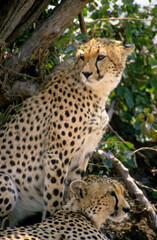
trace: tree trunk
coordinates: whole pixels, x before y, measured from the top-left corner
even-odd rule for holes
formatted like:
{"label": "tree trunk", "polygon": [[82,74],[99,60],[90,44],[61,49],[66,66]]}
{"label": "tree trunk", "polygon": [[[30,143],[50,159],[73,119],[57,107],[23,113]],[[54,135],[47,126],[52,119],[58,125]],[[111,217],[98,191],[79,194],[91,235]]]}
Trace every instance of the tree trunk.
{"label": "tree trunk", "polygon": [[[7,43],[7,47],[10,47],[15,42],[17,38],[23,34],[28,28],[30,26],[35,22],[44,10],[48,5],[50,1],[51,0],[33,0],[25,1],[25,0],[18,2],[16,0],[11,2],[12,6],[11,10],[7,12],[7,17],[1,26],[0,31],[0,39],[1,39]],[[6,22],[7,18],[9,20]],[[1,15],[1,11],[0,9],[0,13]]]}
{"label": "tree trunk", "polygon": [[[91,0],[62,0],[60,4],[56,7],[54,9],[50,15],[45,19],[22,45],[19,50],[19,54],[16,56],[13,55],[8,58],[4,66],[1,65],[0,78],[0,88],[1,92],[0,95],[3,95],[4,101],[0,102],[0,107],[4,104],[5,100],[7,101],[12,101],[18,97],[18,96],[23,97],[32,96],[37,90],[40,84],[38,82],[26,81],[22,75],[17,74],[18,83],[15,79],[16,73],[21,73],[30,63],[32,57],[38,61],[39,53],[50,47],[52,47],[56,40],[58,40],[66,29],[67,28],[72,25],[74,17],[78,15],[82,9]],[[18,4],[14,1],[9,1],[12,7],[7,13],[4,8],[0,8],[0,12],[4,15],[0,17],[1,23],[3,18],[5,14],[6,16],[5,20],[1,26],[0,42],[4,42],[10,46],[20,35],[22,33],[33,23],[40,14],[42,10],[46,7],[49,1],[33,0],[26,1],[20,0]],[[14,77],[11,77],[12,74]],[[20,85],[21,79],[22,81]]]}
{"label": "tree trunk", "polygon": [[62,34],[65,30],[67,28],[72,24],[74,17],[78,15],[83,7],[91,0],[63,0],[55,9],[51,15],[35,30],[29,39],[24,42],[20,49],[20,54],[14,58],[14,62],[10,61],[9,60],[7,66],[13,68],[14,70],[15,71],[20,72],[24,66],[25,67],[28,63],[31,58],[32,54],[34,57],[38,55],[39,49],[45,49],[50,47],[54,44],[56,40],[60,38]]}

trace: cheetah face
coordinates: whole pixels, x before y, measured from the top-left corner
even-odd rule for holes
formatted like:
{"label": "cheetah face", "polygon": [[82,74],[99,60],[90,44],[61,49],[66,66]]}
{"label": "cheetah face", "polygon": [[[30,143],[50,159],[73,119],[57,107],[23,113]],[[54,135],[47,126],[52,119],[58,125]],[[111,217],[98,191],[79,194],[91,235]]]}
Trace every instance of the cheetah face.
{"label": "cheetah face", "polygon": [[125,218],[127,217],[129,210],[130,212],[130,207],[128,203],[125,199],[124,194],[124,190],[122,186],[120,184],[117,188],[110,192],[108,192],[105,200],[106,200],[112,204],[110,209],[106,209],[108,210],[107,214],[108,218],[109,219],[115,222],[120,222]]}
{"label": "cheetah face", "polygon": [[81,46],[78,50],[76,54],[77,60],[78,58],[79,65],[81,69],[80,74],[81,80],[87,85],[93,88],[100,86],[101,89],[102,87],[102,83],[105,84],[105,88],[109,87],[108,91],[111,91],[116,87],[120,80],[122,73],[124,69],[127,56],[133,51],[134,47],[133,45],[129,46],[122,46],[116,42],[106,39],[99,39],[99,41],[94,39],[91,40],[91,41],[82,45]]}
{"label": "cheetah face", "polygon": [[115,222],[119,222],[126,218],[128,213],[130,209],[130,207],[124,196],[124,189],[122,185],[117,181],[106,177],[98,176],[90,175],[92,176],[88,176],[83,179],[85,181],[74,181],[74,183],[72,183],[72,189],[79,201],[81,211],[83,211],[88,217],[92,219],[92,220],[99,229],[103,224],[104,224],[107,219],[111,220]]}
{"label": "cheetah face", "polygon": [[99,191],[101,189],[98,189],[96,196],[92,201],[93,208],[94,209],[90,212],[91,216],[98,226],[102,225],[106,220],[107,219],[111,220],[115,222],[120,222],[127,217],[129,210],[130,212],[130,207],[124,196],[124,189],[122,185],[117,182],[112,182],[115,184],[109,183],[111,182],[106,182],[106,184],[108,184],[109,189],[106,193],[106,189],[104,193],[103,194],[103,189],[101,194]]}

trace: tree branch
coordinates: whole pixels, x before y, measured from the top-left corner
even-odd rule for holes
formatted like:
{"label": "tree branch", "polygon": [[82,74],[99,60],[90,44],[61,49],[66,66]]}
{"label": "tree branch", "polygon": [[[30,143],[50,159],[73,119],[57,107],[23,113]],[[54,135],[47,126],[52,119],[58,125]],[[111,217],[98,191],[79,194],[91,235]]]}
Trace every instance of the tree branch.
{"label": "tree branch", "polygon": [[56,40],[60,38],[62,34],[65,30],[67,28],[71,25],[75,16],[79,14],[81,10],[90,0],[63,0],[55,9],[52,13],[32,34],[29,39],[24,42],[20,49],[20,53],[13,59],[8,60],[7,67],[13,68],[15,71],[19,72],[23,69],[22,68],[26,66],[31,59],[32,55],[37,56],[40,48],[44,49],[48,48],[54,44]]}
{"label": "tree branch", "polygon": [[87,34],[86,24],[84,20],[84,17],[82,12],[80,12],[78,16],[79,19],[81,32],[86,36],[86,40],[89,40],[88,33]]}
{"label": "tree branch", "polygon": [[[50,47],[61,37],[63,33],[73,22],[74,17],[78,15],[82,9],[91,0],[62,0],[60,4],[52,11],[51,15],[45,19],[43,23],[38,26],[37,28],[23,44],[19,50],[19,54],[16,56],[13,54],[8,55],[4,62],[6,64],[0,66],[0,99],[4,99],[0,103],[0,107],[4,106],[5,104],[18,98],[19,96],[23,98],[33,95],[40,87],[40,83],[36,77],[34,82],[27,81],[23,74],[21,74],[23,68],[29,66],[31,60],[33,57],[33,61],[39,62],[39,53]],[[5,37],[3,38],[8,40],[10,45],[12,43],[11,36],[12,36],[14,40],[14,34],[18,36],[20,31],[26,28],[26,25],[31,24],[32,19],[35,19],[35,16],[40,15],[38,11],[37,15],[33,15],[33,18],[29,21],[29,14],[26,10],[20,23],[14,30],[13,29],[5,35],[3,30]],[[43,7],[42,2],[47,3],[49,0],[41,1],[33,0],[30,10],[32,14],[37,14],[32,11],[37,3]],[[9,22],[9,16],[12,16],[12,19],[16,20],[16,14],[19,14],[15,6],[16,11],[15,15],[13,10],[7,15],[7,19]],[[21,0],[20,3],[25,4],[28,2]],[[21,8],[18,6],[19,11],[24,6],[20,4]],[[15,0],[12,0],[11,4],[15,4]],[[1,43],[4,43],[4,39],[0,40]],[[1,4],[3,8],[4,2]],[[0,15],[0,20],[3,19]],[[34,78],[29,76],[28,78]],[[27,6],[28,11],[29,6]],[[18,16],[18,21],[20,18]],[[5,10],[5,7],[2,11]],[[0,12],[1,13],[1,8]]]}
{"label": "tree branch", "polygon": [[114,18],[100,18],[95,20],[89,21],[85,24],[92,23],[100,21],[115,21],[119,20],[132,21],[151,21],[151,19],[146,19],[132,18],[116,18],[112,17]]}
{"label": "tree branch", "polygon": [[154,231],[157,232],[157,216],[151,204],[148,200],[144,195],[142,191],[139,189],[135,183],[134,179],[131,177],[127,168],[111,153],[106,153],[101,150],[98,150],[99,156],[102,158],[107,158],[111,161],[113,165],[119,173],[123,179],[123,180],[127,187],[130,193],[134,195],[139,202],[147,209],[148,215],[148,219],[151,220],[150,223],[151,226]]}
{"label": "tree branch", "polygon": [[25,15],[30,9],[34,3],[36,1],[34,0],[30,0],[26,1],[24,0],[20,0],[18,4],[14,4],[16,5],[12,8],[11,7],[11,11],[8,11],[8,21],[5,22],[5,24],[1,30],[0,35],[0,39],[4,40],[5,41],[13,31],[15,28],[19,23]]}
{"label": "tree branch", "polygon": [[[8,37],[6,40],[7,44],[7,47],[9,47],[15,42],[17,38],[23,34],[38,18],[41,14],[46,8],[48,5],[50,1],[51,0],[35,0],[34,4],[32,6],[25,14],[22,18],[21,20],[17,25],[14,30]],[[26,0],[25,3],[26,5]]]}

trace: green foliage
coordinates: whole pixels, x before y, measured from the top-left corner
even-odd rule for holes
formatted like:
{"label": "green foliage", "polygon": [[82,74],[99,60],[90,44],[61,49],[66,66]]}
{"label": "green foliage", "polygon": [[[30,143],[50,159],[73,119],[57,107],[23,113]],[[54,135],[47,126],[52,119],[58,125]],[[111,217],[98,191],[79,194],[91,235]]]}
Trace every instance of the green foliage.
{"label": "green foliage", "polygon": [[[128,142],[122,142],[117,136],[113,136],[113,135],[111,136],[106,138],[104,142],[102,140],[102,144],[101,149],[106,151],[106,149],[114,154],[119,159],[125,164],[127,164],[134,168],[138,167],[137,166],[135,156],[136,155],[132,154],[134,146],[132,143]],[[106,160],[107,159],[104,159],[104,165]]]}
{"label": "green foliage", "polygon": [[154,142],[157,142],[157,125],[155,121],[154,121],[155,119],[153,114],[148,113],[146,117],[147,117],[146,120],[144,120],[142,115],[140,118],[142,123],[140,125],[142,134],[143,134],[145,138]]}
{"label": "green foliage", "polygon": [[157,192],[156,191],[152,191],[152,195],[154,199],[157,199]]}

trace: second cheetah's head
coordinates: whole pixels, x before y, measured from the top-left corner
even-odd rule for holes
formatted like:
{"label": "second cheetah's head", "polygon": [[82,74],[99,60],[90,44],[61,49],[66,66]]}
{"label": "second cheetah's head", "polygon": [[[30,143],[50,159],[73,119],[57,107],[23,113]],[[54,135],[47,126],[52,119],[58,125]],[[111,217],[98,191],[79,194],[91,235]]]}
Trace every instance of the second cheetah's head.
{"label": "second cheetah's head", "polygon": [[118,222],[122,221],[127,215],[130,209],[130,207],[124,196],[124,187],[117,181],[106,177],[100,176],[89,175],[83,179],[83,181],[79,180],[73,181],[70,186],[71,190],[73,193],[78,203],[78,210],[82,212],[93,221],[98,228],[100,228],[104,222],[108,219],[109,219],[113,221]]}

